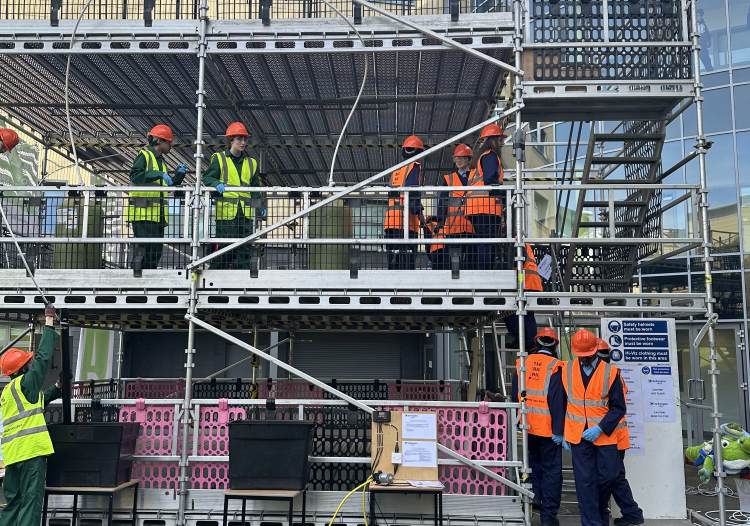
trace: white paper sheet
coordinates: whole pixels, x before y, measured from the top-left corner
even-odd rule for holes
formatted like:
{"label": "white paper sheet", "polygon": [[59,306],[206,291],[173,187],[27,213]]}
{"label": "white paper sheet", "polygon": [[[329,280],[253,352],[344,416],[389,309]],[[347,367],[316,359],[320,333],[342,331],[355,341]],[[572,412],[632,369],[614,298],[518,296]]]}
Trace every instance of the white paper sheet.
{"label": "white paper sheet", "polygon": [[403,439],[408,440],[437,440],[437,422],[435,413],[409,413],[405,412],[402,416],[402,431]]}
{"label": "white paper sheet", "polygon": [[402,465],[405,467],[426,468],[437,467],[437,449],[436,442],[432,441],[411,441],[403,440]]}
{"label": "white paper sheet", "polygon": [[408,482],[410,486],[418,488],[425,488],[444,489],[444,485],[439,481],[418,481],[410,480],[406,482]]}

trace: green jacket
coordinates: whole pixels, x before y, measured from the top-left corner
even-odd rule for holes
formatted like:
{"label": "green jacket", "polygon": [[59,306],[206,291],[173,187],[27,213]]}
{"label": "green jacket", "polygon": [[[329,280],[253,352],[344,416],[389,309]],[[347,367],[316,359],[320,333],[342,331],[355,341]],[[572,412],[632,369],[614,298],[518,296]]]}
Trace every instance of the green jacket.
{"label": "green jacket", "polygon": [[[221,183],[221,173],[220,164],[217,158],[212,156],[211,162],[207,170],[203,173],[202,180],[204,185],[214,187]],[[244,151],[237,157],[233,156],[228,148],[225,152],[228,159],[231,159],[239,174],[242,170],[242,164],[245,158],[250,158]],[[256,173],[254,177],[251,177],[250,186],[262,186],[262,182],[260,176]]]}
{"label": "green jacket", "polygon": [[[45,326],[33,359],[30,364],[29,370],[24,375],[21,381],[21,390],[28,401],[32,403],[36,403],[43,386],[50,364],[55,349],[59,338],[56,332],[53,328]],[[54,400],[60,398],[62,392],[56,386],[52,386],[44,391],[44,399],[45,405]]]}
{"label": "green jacket", "polygon": [[[149,184],[161,178],[162,172],[155,170],[146,171],[146,157],[141,153],[139,153],[136,158],[130,170],[130,180],[133,185],[140,185]],[[155,156],[159,164],[161,164],[163,160],[163,156],[156,152],[155,148],[148,146],[144,149],[150,150]],[[182,184],[184,177],[179,177],[173,175],[174,186]]]}

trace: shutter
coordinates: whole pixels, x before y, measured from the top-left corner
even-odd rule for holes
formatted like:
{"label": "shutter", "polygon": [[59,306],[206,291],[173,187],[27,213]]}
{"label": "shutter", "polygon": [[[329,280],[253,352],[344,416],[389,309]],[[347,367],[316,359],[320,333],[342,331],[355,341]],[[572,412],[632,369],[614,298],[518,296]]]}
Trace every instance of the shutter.
{"label": "shutter", "polygon": [[295,343],[293,354],[293,365],[316,378],[329,379],[394,379],[401,378],[401,352],[417,352],[419,343],[417,334],[403,334],[343,333],[332,335],[317,333],[296,333],[297,338],[311,341]]}

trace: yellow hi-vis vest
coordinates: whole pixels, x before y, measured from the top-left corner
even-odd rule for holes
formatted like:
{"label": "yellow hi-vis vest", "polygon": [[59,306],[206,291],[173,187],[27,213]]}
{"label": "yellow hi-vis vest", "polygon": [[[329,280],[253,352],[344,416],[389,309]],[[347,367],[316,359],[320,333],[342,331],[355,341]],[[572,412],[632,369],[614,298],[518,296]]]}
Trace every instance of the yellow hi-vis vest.
{"label": "yellow hi-vis vest", "polygon": [[54,449],[46,425],[44,414],[44,395],[40,393],[37,403],[30,403],[23,394],[21,387],[22,375],[13,379],[6,387],[0,396],[0,408],[2,412],[3,427],[2,446],[3,460],[6,466],[34,458],[54,454]]}
{"label": "yellow hi-vis vest", "polygon": [[[128,217],[128,221],[132,222],[135,221],[168,222],[168,209],[169,194],[164,192],[144,191],[129,191]],[[154,153],[148,149],[144,149],[139,152],[143,154],[146,160],[146,172],[151,171],[167,172],[166,162],[162,161],[160,166]],[[146,183],[146,185],[160,186],[168,186],[163,180],[160,179],[151,183]]]}
{"label": "yellow hi-vis vest", "polygon": [[[219,160],[220,179],[227,187],[238,186],[250,186],[257,169],[257,159],[245,157],[242,163],[241,173],[238,172],[234,162],[229,161],[225,152],[219,152],[212,155]],[[251,201],[253,196],[248,192],[239,192],[227,190],[217,199],[216,210],[216,220],[234,220],[241,209],[245,218],[254,218],[254,210]]]}

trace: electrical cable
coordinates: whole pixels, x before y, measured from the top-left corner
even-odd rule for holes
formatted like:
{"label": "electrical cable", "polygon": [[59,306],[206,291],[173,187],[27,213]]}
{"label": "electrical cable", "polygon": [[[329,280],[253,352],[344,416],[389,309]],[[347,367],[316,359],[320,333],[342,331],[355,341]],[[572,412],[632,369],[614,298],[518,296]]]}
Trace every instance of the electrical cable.
{"label": "electrical cable", "polygon": [[64,90],[66,120],[73,158],[75,166],[75,171],[80,182],[83,186],[84,182],[80,172],[80,165],[75,144],[72,127],[72,122],[70,112],[70,102],[69,91],[71,62],[73,46],[78,28],[83,17],[93,0],[88,0],[82,8],[77,19],[71,35],[69,46],[70,53],[68,55],[66,64]]}
{"label": "electrical cable", "polygon": [[[367,82],[369,66],[369,52],[364,53],[364,70],[361,85],[357,96],[340,133],[334,150],[331,162],[328,186],[334,186],[334,182],[333,177],[335,165],[339,149],[345,133],[352,117],[357,108]],[[351,27],[361,42],[363,47],[366,47],[365,41],[356,27],[343,13],[327,0],[321,0]]]}
{"label": "electrical cable", "polygon": [[332,526],[339,512],[348,498],[355,493],[361,489],[367,487],[373,480],[370,475],[365,481],[348,492],[345,497],[341,500],[336,509],[329,522],[328,521],[328,526]]}

